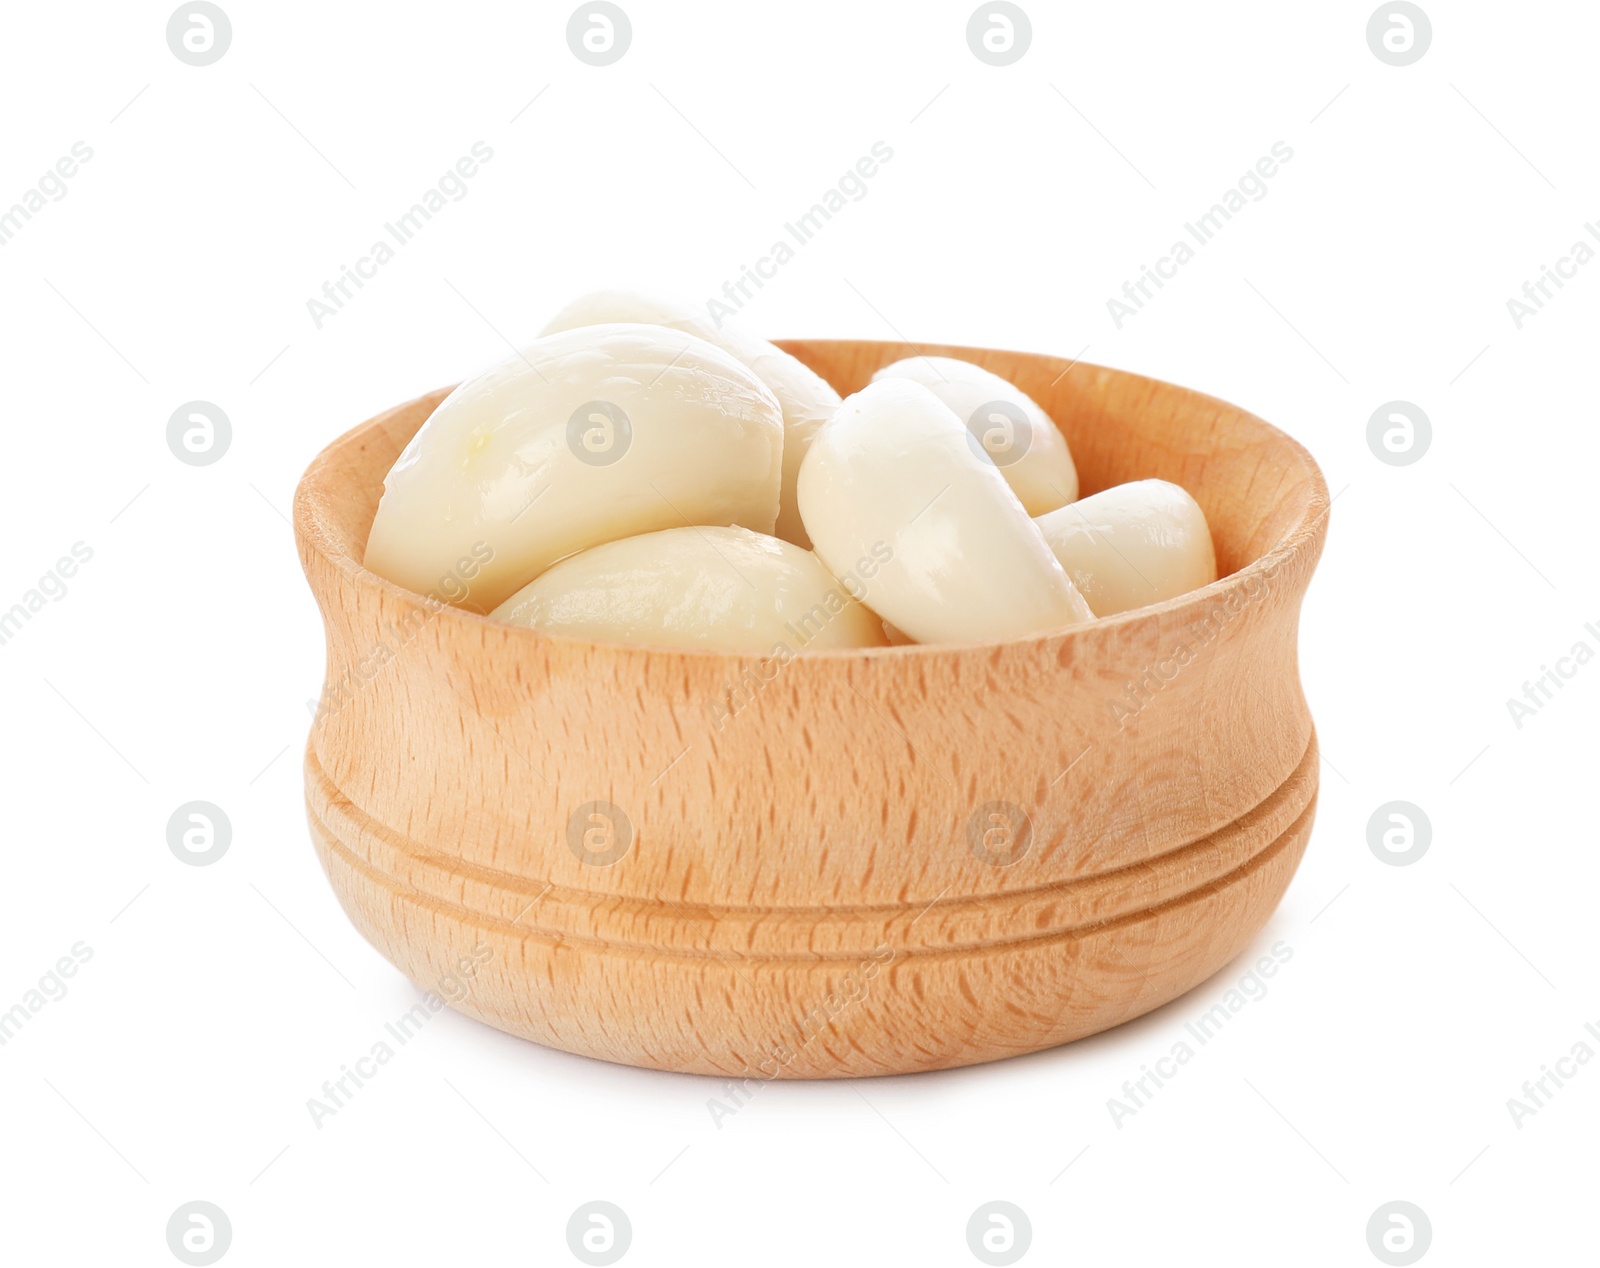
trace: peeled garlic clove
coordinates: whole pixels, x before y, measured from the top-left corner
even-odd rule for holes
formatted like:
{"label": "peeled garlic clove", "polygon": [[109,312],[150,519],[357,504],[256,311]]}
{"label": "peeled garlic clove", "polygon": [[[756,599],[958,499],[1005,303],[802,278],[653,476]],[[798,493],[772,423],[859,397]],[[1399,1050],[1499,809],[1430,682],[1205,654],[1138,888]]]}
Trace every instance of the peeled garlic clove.
{"label": "peeled garlic clove", "polygon": [[908,379],[930,389],[966,426],[974,444],[997,465],[1031,517],[1038,516],[1077,500],[1078,474],[1063,435],[1042,408],[1012,383],[970,362],[939,356],[917,356],[898,361],[875,372],[873,383],[886,378]]}
{"label": "peeled garlic clove", "polygon": [[920,643],[1001,639],[1088,621],[1093,616],[998,469],[974,450],[965,426],[927,389],[906,379],[889,376],[848,397],[817,436],[798,476],[798,503],[818,555],[836,575],[860,575],[863,562],[874,563],[862,600],[906,635]]}
{"label": "peeled garlic clove", "polygon": [[539,339],[519,354],[456,389],[439,405],[390,470],[366,548],[365,566],[400,585],[479,611],[489,611],[558,560],[577,551],[623,537],[686,524],[737,525],[770,532],[777,512],[783,438],[781,412],[771,392],[734,357],[699,339],[654,326],[617,324],[588,327]]}
{"label": "peeled garlic clove", "polygon": [[782,408],[784,424],[783,481],[775,535],[803,547],[811,547],[793,496],[800,465],[816,432],[839,406],[841,398],[829,384],[794,357],[757,336],[735,321],[724,321],[720,326],[698,309],[655,296],[609,289],[585,295],[564,308],[544,329],[546,334],[582,326],[613,322],[643,322],[673,329],[697,336],[727,352],[757,375],[773,392]]}
{"label": "peeled garlic clove", "polygon": [[581,638],[661,646],[692,647],[770,654],[781,650],[884,646],[881,621],[850,594],[813,553],[776,538],[735,527],[681,527],[608,542],[561,561],[503,603],[491,615],[513,623]]}
{"label": "peeled garlic clove", "polygon": [[1164,480],[1148,479],[1119,485],[1037,518],[1036,522],[1054,554],[1099,618],[1165,600],[1209,584],[1218,579],[1213,544],[1203,511],[1185,489]]}

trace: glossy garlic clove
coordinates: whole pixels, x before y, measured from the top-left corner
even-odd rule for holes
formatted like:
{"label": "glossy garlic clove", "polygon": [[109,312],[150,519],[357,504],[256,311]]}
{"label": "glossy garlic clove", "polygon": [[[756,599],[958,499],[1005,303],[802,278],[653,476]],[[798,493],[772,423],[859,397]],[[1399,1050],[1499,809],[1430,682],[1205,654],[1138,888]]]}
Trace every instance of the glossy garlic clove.
{"label": "glossy garlic clove", "polygon": [[545,327],[546,334],[584,326],[613,322],[641,322],[674,329],[699,337],[725,351],[753,372],[772,390],[782,408],[784,424],[783,477],[775,535],[807,549],[811,545],[796,507],[794,492],[798,470],[815,434],[839,406],[841,397],[827,382],[790,354],[762,339],[736,321],[714,322],[699,309],[658,296],[618,290],[601,290],[578,298],[556,315]]}
{"label": "glossy garlic clove", "polygon": [[1218,579],[1213,543],[1203,510],[1181,486],[1156,478],[1121,484],[1038,518],[1036,522],[1053,552],[1097,616],[1104,617],[1171,598],[1206,585]]}
{"label": "glossy garlic clove", "polygon": [[459,387],[439,405],[390,470],[366,548],[365,566],[399,585],[478,611],[488,611],[566,555],[615,539],[685,524],[735,524],[767,533],[777,514],[783,436],[781,411],[770,390],[733,357],[706,342],[655,326],[618,324],[589,327],[539,339],[515,357]]}
{"label": "glossy garlic clove", "polygon": [[848,398],[818,434],[798,476],[798,503],[818,555],[836,575],[852,574],[864,560],[877,560],[863,599],[888,622],[919,643],[1003,639],[1088,621],[1093,616],[996,466],[975,452],[962,421],[925,387],[892,376],[875,382]]}
{"label": "glossy garlic clove", "polygon": [[997,465],[1031,517],[1038,516],[1075,501],[1078,495],[1078,475],[1066,441],[1047,413],[1032,399],[1008,381],[979,366],[958,359],[939,356],[916,356],[892,363],[875,372],[873,382],[888,378],[905,379],[925,386],[965,424],[976,445]]}
{"label": "glossy garlic clove", "polygon": [[879,618],[854,598],[812,552],[776,538],[733,527],[683,527],[612,541],[561,561],[503,603],[491,615],[509,622],[576,637],[659,646],[690,647],[769,654],[819,649],[884,646],[885,640]]}

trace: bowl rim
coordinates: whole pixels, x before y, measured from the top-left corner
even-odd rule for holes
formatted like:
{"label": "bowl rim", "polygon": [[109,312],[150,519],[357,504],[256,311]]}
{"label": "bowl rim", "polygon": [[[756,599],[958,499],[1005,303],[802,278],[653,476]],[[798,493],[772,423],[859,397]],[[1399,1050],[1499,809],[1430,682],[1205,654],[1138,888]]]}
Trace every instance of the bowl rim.
{"label": "bowl rim", "polygon": [[[1297,459],[1312,481],[1305,511],[1270,549],[1237,570],[1202,587],[1165,600],[1093,620],[994,640],[955,640],[937,643],[792,651],[790,663],[925,657],[1049,647],[1052,651],[1083,638],[1113,635],[1134,625],[1193,611],[1198,616],[1210,610],[1216,600],[1243,591],[1253,600],[1252,583],[1270,582],[1280,571],[1311,551],[1313,563],[1321,548],[1332,504],[1323,472],[1305,446],[1275,426],[1244,409],[1203,392],[1126,370],[1040,353],[951,345],[926,345],[933,355],[999,354],[1059,362],[1068,370],[1103,373],[1155,388],[1180,392],[1195,402],[1214,405],[1251,421]],[[313,507],[313,493],[332,486],[329,476],[334,453],[398,412],[428,397],[449,395],[460,384],[451,384],[390,407],[340,434],[317,453],[298,480],[292,505],[295,537],[359,586],[404,603],[427,605],[436,617],[464,624],[463,629],[486,626],[504,637],[574,649],[658,657],[675,656],[742,664],[768,660],[776,653],[591,639],[518,625],[450,604],[399,585],[368,569],[338,539],[328,518]],[[782,350],[830,344],[921,351],[920,346],[888,341],[812,339],[773,340]]]}

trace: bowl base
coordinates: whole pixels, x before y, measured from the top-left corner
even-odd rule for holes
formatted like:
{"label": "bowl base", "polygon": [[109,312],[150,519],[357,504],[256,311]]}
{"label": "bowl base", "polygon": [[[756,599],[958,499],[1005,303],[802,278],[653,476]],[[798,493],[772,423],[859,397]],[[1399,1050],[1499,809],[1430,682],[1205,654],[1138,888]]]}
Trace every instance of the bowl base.
{"label": "bowl base", "polygon": [[[308,817],[318,855],[340,902],[363,936],[420,987],[488,1025],[557,1049],[634,1066],[747,1079],[875,1076],[964,1066],[1045,1049],[1108,1029],[1168,1003],[1211,977],[1239,954],[1272,913],[1295,872],[1313,826],[1318,750],[1314,734],[1301,762],[1279,788],[1252,810],[1201,840],[1128,868],[1028,892],[931,903],[921,911],[815,912],[818,927],[866,930],[856,947],[825,954],[737,954],[711,934],[733,914],[668,902],[631,904],[612,895],[576,892],[469,864],[416,843],[367,816],[330,781],[311,748],[305,763]],[[762,914],[739,908],[740,943],[759,946]],[[803,915],[769,912],[766,924],[791,924]]]}

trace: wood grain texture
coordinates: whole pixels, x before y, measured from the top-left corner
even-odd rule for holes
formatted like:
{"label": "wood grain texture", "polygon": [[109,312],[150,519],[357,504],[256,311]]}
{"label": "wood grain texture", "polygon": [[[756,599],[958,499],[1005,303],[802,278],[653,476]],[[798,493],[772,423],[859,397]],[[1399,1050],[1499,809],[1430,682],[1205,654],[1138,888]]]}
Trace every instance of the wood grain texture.
{"label": "wood grain texture", "polygon": [[[438,607],[359,566],[386,470],[445,392],[394,409],[336,440],[306,471],[294,504],[300,555],[327,627],[328,679],[306,754],[306,798],[313,840],[336,893],[362,934],[423,988],[453,996],[462,958],[478,960],[461,1011],[543,1044],[632,1065],[754,1078],[860,1076],[952,1067],[1036,1050],[1100,1031],[1170,1001],[1225,966],[1264,923],[1289,883],[1311,829],[1318,775],[1315,736],[1297,676],[1297,615],[1326,532],[1328,493],[1315,464],[1296,442],[1236,407],[1171,385],[1051,356],[926,346],[982,364],[1034,396],[1065,431],[1087,494],[1133,478],[1162,477],[1189,489],[1210,519],[1222,580],[1192,594],[1062,633],[997,643],[808,653],[789,660],[587,643]],[[783,344],[847,394],[907,350],[902,344],[802,341]],[[571,843],[588,828],[627,851],[605,867]]]}

